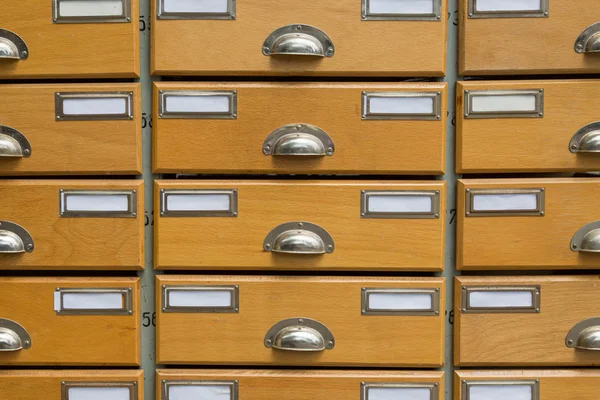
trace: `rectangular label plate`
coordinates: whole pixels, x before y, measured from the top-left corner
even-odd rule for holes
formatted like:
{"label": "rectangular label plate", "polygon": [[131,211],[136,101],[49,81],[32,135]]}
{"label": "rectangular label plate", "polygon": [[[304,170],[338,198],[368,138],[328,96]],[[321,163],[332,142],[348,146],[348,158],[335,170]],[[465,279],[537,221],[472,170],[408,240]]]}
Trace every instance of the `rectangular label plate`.
{"label": "rectangular label plate", "polygon": [[137,400],[138,396],[137,389],[137,382],[79,382],[62,382],[61,387],[62,400]]}
{"label": "rectangular label plate", "polygon": [[469,0],[469,18],[536,18],[549,16],[549,0]]}
{"label": "rectangular label plate", "polygon": [[166,312],[181,313],[185,312],[194,313],[239,313],[239,286],[165,286],[162,287],[162,311]]}
{"label": "rectangular label plate", "polygon": [[464,95],[464,117],[468,119],[488,119],[511,118],[543,118],[544,110],[544,89],[528,89],[526,90],[483,90],[479,91],[465,90]]}
{"label": "rectangular label plate", "polygon": [[195,19],[208,20],[236,20],[236,0],[157,0],[157,19],[170,19],[191,20]]}
{"label": "rectangular label plate", "polygon": [[232,381],[170,381],[164,380],[162,386],[162,400],[238,400],[238,381]]}
{"label": "rectangular label plate", "polygon": [[59,189],[59,210],[61,217],[94,218],[133,218],[137,217],[137,190],[75,190]]}
{"label": "rectangular label plate", "polygon": [[545,188],[534,188],[532,189],[466,189],[465,197],[466,217],[490,217],[513,216],[545,216]]}
{"label": "rectangular label plate", "polygon": [[470,381],[462,380],[462,393],[461,400],[485,400],[496,399],[519,400],[540,400],[540,385],[539,380],[529,381]]}
{"label": "rectangular label plate", "polygon": [[133,307],[132,288],[56,288],[54,295],[54,309],[57,315],[133,315]]}
{"label": "rectangular label plate", "polygon": [[55,95],[55,117],[56,121],[80,121],[115,120],[131,120],[134,118],[133,109],[133,92],[119,92],[71,93],[63,93],[57,92]]}
{"label": "rectangular label plate", "polygon": [[439,289],[403,289],[381,288],[362,288],[362,298],[361,303],[362,315],[368,316],[385,315],[428,316],[435,316],[439,315],[440,302]]}
{"label": "rectangular label plate", "polygon": [[238,217],[238,193],[237,189],[223,189],[215,190],[205,189],[191,190],[169,189],[160,189],[160,215],[164,217]]}
{"label": "rectangular label plate", "polygon": [[159,118],[186,119],[184,118],[197,119],[237,119],[237,91],[159,91]]}
{"label": "rectangular label plate", "polygon": [[390,400],[394,399],[403,400],[438,400],[439,396],[439,385],[432,383],[379,383],[361,383],[361,400]]}
{"label": "rectangular label plate", "polygon": [[441,120],[441,92],[362,92],[362,120]]}
{"label": "rectangular label plate", "polygon": [[361,193],[361,218],[403,219],[435,219],[440,218],[440,191],[367,191],[363,190]]}
{"label": "rectangular label plate", "polygon": [[362,20],[412,20],[437,21],[441,21],[441,0],[362,0]]}
{"label": "rectangular label plate", "polygon": [[463,313],[539,313],[541,305],[541,287],[538,285],[534,286],[494,286],[474,287],[462,286],[462,309]]}
{"label": "rectangular label plate", "polygon": [[53,0],[53,23],[60,23],[131,23],[131,5],[130,0]]}

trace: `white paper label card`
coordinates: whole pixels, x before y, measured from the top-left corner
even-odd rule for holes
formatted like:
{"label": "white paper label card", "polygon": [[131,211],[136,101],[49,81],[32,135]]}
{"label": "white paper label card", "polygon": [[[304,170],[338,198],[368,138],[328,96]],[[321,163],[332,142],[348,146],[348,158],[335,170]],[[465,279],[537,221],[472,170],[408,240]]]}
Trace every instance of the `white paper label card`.
{"label": "white paper label card", "polygon": [[57,315],[131,315],[133,312],[133,307],[132,288],[57,288],[54,293],[54,309]]}
{"label": "white paper label card", "polygon": [[362,120],[441,120],[441,92],[363,92],[362,106],[363,110]]}
{"label": "white paper label card", "polygon": [[238,383],[235,381],[197,381],[192,380],[188,381],[163,381],[162,396],[163,400],[238,400]]}
{"label": "white paper label card", "polygon": [[137,217],[137,194],[136,190],[78,190],[60,189],[60,213],[61,217],[91,218],[133,218]]}
{"label": "white paper label card", "polygon": [[137,382],[79,382],[62,382],[62,400],[135,400],[138,398],[137,387]]}
{"label": "white paper label card", "polygon": [[440,191],[371,191],[363,190],[361,193],[361,218],[407,219],[419,219],[428,218],[435,219],[440,218]]}
{"label": "white paper label card", "polygon": [[545,216],[545,188],[519,189],[507,188],[505,189],[466,189],[465,197],[466,217],[472,217],[531,216]]}
{"label": "white paper label card", "polygon": [[186,118],[197,119],[237,119],[237,91],[164,91],[159,91],[159,118],[163,118],[182,119]]}
{"label": "white paper label card", "polygon": [[361,383],[361,400],[439,400],[439,394],[438,385],[434,383]]}
{"label": "white paper label card", "polygon": [[441,0],[362,0],[362,20],[426,20],[428,21],[441,20]]}
{"label": "white paper label card", "polygon": [[539,285],[534,286],[504,286],[476,287],[462,286],[462,311],[465,313],[539,313],[541,302],[541,289]]}
{"label": "white paper label card", "polygon": [[544,89],[527,89],[525,90],[465,90],[464,94],[465,108],[465,112],[464,117],[468,119],[480,119],[484,118],[488,119],[509,118],[543,118],[544,112]]}
{"label": "white paper label card", "polygon": [[434,316],[439,315],[440,299],[439,292],[439,288],[424,289],[406,289],[384,288],[362,288],[362,315],[421,315]]}
{"label": "white paper label card", "polygon": [[160,217],[238,217],[238,189],[193,189],[189,190],[181,189],[160,189]]}
{"label": "white paper label card", "polygon": [[469,0],[469,18],[522,18],[549,17],[549,0]]}
{"label": "white paper label card", "polygon": [[131,120],[134,118],[133,107],[133,92],[114,92],[74,93],[57,92],[55,95],[55,117],[56,121],[83,121],[106,120]]}
{"label": "white paper label card", "polygon": [[157,19],[214,19],[235,20],[236,16],[236,0],[158,0],[158,8]]}
{"label": "white paper label card", "polygon": [[239,286],[166,286],[163,287],[162,312],[173,312],[180,313],[184,312],[195,313],[239,313]]}
{"label": "white paper label card", "polygon": [[110,23],[118,22],[131,23],[131,4],[130,0],[53,0],[53,19],[54,23],[101,23],[105,22]]}
{"label": "white paper label card", "polygon": [[540,400],[540,392],[539,381],[502,381],[462,381],[462,400]]}

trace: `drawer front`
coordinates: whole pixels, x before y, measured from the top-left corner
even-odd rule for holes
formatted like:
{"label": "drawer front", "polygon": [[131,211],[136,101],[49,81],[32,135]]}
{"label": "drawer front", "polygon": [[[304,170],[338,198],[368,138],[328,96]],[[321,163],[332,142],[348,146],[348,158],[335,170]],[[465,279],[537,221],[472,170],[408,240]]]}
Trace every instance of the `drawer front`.
{"label": "drawer front", "polygon": [[[294,0],[269,1],[259,0],[248,2],[220,0],[209,7],[176,0],[153,0],[152,39],[153,46],[152,70],[155,75],[286,75],[337,76],[443,76],[445,69],[447,0],[401,1],[363,0],[364,17],[361,17],[361,0],[345,0],[337,2],[335,7],[323,7],[319,0],[310,0],[300,3]],[[198,36],[210,32],[201,42]]]}
{"label": "drawer front", "polygon": [[135,83],[114,84],[58,84],[0,85],[0,108],[2,112],[0,119],[0,175],[32,175],[95,174],[99,175],[116,174],[141,174],[141,86]]}
{"label": "drawer front", "polygon": [[580,172],[600,170],[600,112],[591,107],[600,88],[600,80],[580,81],[564,80],[560,81],[467,82],[459,83],[457,103],[457,173],[555,172]]}
{"label": "drawer front", "polygon": [[534,179],[459,180],[458,190],[457,269],[469,270],[503,269],[507,270],[590,269],[597,268],[600,256],[597,252],[600,248],[600,210],[596,207],[600,192],[600,180],[593,178],[545,178]]}
{"label": "drawer front", "polygon": [[525,400],[561,400],[565,399],[596,400],[600,394],[600,372],[592,370],[488,370],[476,371],[463,370],[455,372],[455,393],[454,400],[486,400],[491,398],[507,400],[517,398]]}
{"label": "drawer front", "polygon": [[[506,3],[502,1],[478,0],[461,0],[459,62],[460,75],[486,75],[599,73],[600,69],[600,59],[593,54],[598,45],[597,38],[591,37],[600,30],[598,24],[598,15],[592,11],[597,5],[596,0],[580,0],[576,2],[565,0],[548,0]],[[534,40],[523,40],[525,36]],[[540,8],[533,7],[534,2]]]}
{"label": "drawer front", "polygon": [[144,260],[143,235],[144,225],[143,182],[139,180],[0,180],[0,266],[0,270],[117,270],[129,270],[142,269]]}
{"label": "drawer front", "polygon": [[[169,275],[157,277],[157,302],[160,306],[157,321],[157,363],[162,364],[321,366],[363,366],[440,367],[443,362],[444,334],[444,278],[367,278],[232,276],[179,276]],[[211,343],[211,346],[198,346],[197,343]]]}
{"label": "drawer front", "polygon": [[15,400],[27,400],[43,398],[45,400],[75,400],[98,399],[125,400],[144,400],[144,375],[142,370],[72,370],[50,371],[2,370],[0,374],[0,397]]}
{"label": "drawer front", "polygon": [[140,351],[139,278],[20,278],[6,277],[0,279],[0,303],[4,305],[0,311],[0,326],[4,328],[0,340],[4,351],[0,352],[0,366],[98,366],[102,365],[125,366],[140,365]]}
{"label": "drawer front", "polygon": [[65,0],[49,0],[42,3],[37,0],[23,0],[4,4],[2,12],[2,26],[0,32],[0,55],[0,79],[43,78],[131,78],[139,76],[140,68],[139,29],[139,0],[113,0],[100,2],[93,0],[84,0],[76,2]]}
{"label": "drawer front", "polygon": [[309,398],[315,400],[343,399],[354,400],[376,400],[399,399],[432,400],[443,399],[444,388],[443,383],[443,372],[439,371],[416,372],[406,371],[381,371],[272,370],[164,370],[157,370],[157,400],[195,400],[199,398],[207,400],[216,400],[220,398],[239,400],[304,400]]}
{"label": "drawer front", "polygon": [[597,317],[600,310],[597,300],[600,290],[597,283],[599,276],[542,276],[520,277],[456,277],[455,288],[455,309],[459,310],[455,327],[455,366],[600,366],[600,356],[597,338],[600,331],[600,321]]}
{"label": "drawer front", "polygon": [[155,209],[159,211],[155,220],[155,266],[159,269],[195,269],[342,270],[398,270],[441,271],[443,266],[445,219],[445,181],[422,182],[288,181],[178,181],[158,180],[155,185]]}
{"label": "drawer front", "polygon": [[157,82],[154,89],[154,171],[162,173],[345,173],[370,174],[443,174],[445,166],[446,83],[353,84],[339,83],[320,84],[310,83],[178,83]]}

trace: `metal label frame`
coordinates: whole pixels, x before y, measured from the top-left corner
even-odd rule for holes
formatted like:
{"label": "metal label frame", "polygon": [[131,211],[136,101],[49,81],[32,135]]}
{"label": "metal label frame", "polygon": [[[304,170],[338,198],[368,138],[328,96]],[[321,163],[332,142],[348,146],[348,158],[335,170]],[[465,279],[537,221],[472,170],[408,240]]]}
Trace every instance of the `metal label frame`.
{"label": "metal label frame", "polygon": [[[133,101],[133,92],[55,92],[55,121],[94,121],[117,120],[134,120]],[[104,99],[102,98],[121,99],[126,99],[126,111],[122,114],[92,114],[66,115],[64,112],[63,105],[65,100],[80,99]]]}
{"label": "metal label frame", "polygon": [[428,21],[439,21],[442,19],[441,12],[441,0],[430,0],[433,4],[433,13],[427,14],[402,14],[398,13],[382,14],[371,14],[369,5],[371,0],[362,0],[362,8],[361,19],[364,21],[383,21],[387,20],[392,21],[405,20]]}
{"label": "metal label frame", "polygon": [[471,400],[470,391],[471,386],[512,386],[510,385],[519,386],[531,386],[532,390],[532,396],[531,400],[540,400],[540,383],[537,379],[535,380],[525,380],[521,381],[509,380],[504,381],[496,380],[498,381],[476,380],[469,381],[467,380],[462,380],[461,383],[462,391],[461,400]]}
{"label": "metal label frame", "polygon": [[[541,285],[534,285],[530,286],[461,286],[462,296],[461,303],[462,312],[466,314],[469,313],[535,313],[541,313]],[[524,307],[472,307],[470,304],[470,294],[473,292],[530,292],[532,296],[532,306]]]}
{"label": "metal label frame", "polygon": [[[181,90],[171,90],[167,91],[159,90],[159,102],[158,106],[159,110],[159,118],[164,119],[237,119],[237,97],[238,95],[236,90],[227,91]],[[182,96],[197,97],[203,96],[210,97],[221,97],[226,96],[229,100],[229,112],[169,112],[166,108],[166,101],[169,96],[182,97]]]}
{"label": "metal label frame", "polygon": [[[442,103],[441,92],[362,92],[362,120],[441,120],[441,111]],[[433,112],[426,114],[406,114],[384,113],[374,113],[370,112],[370,100],[373,98],[433,98]]]}
{"label": "metal label frame", "polygon": [[[160,216],[163,217],[238,217],[238,189],[160,189]],[[167,198],[171,195],[225,195],[229,196],[229,202],[230,206],[229,210],[223,211],[200,211],[196,210],[192,211],[171,211],[167,209]]]}
{"label": "metal label frame", "polygon": [[[527,89],[505,90],[464,90],[464,119],[489,119],[512,118],[543,118],[544,114],[544,89]],[[491,112],[473,111],[473,98],[480,96],[484,96],[488,97],[495,96],[513,96],[516,95],[526,95],[535,96],[536,100],[536,106],[534,111],[499,111]]]}
{"label": "metal label frame", "polygon": [[[545,214],[545,188],[532,188],[530,189],[466,189],[465,198],[465,210],[466,217],[491,217],[514,216],[526,216],[543,217]],[[535,210],[501,210],[495,211],[491,210],[479,211],[473,209],[474,200],[472,199],[477,195],[505,195],[507,194],[535,194],[537,197],[537,206]]]}
{"label": "metal label frame", "polygon": [[239,390],[238,388],[239,382],[238,380],[213,380],[209,381],[205,380],[180,380],[174,381],[162,380],[162,400],[170,400],[169,393],[170,387],[175,386],[226,386],[230,388],[230,400],[238,400]]}
{"label": "metal label frame", "polygon": [[165,0],[157,0],[157,19],[197,20],[236,20],[236,0],[228,0],[228,10],[224,13],[194,12],[196,13],[178,12],[166,12],[164,5]]}
{"label": "metal label frame", "polygon": [[[224,285],[206,286],[174,286],[162,285],[162,311],[166,313],[239,313],[239,285],[223,286]],[[228,292],[231,297],[231,306],[223,307],[176,306],[169,306],[169,297],[170,293],[175,291],[193,291],[202,292],[206,291],[215,292],[215,291]]]}
{"label": "metal label frame", "polygon": [[128,388],[130,393],[129,400],[138,400],[138,382],[116,382],[114,381],[108,382],[97,381],[99,382],[62,381],[61,384],[61,400],[70,400],[69,393],[69,389],[74,388]]}
{"label": "metal label frame", "polygon": [[430,389],[430,400],[439,400],[439,387],[438,383],[387,383],[377,382],[375,383],[361,382],[361,400],[369,400],[369,389],[375,388],[392,389]]}
{"label": "metal label frame", "polygon": [[[440,191],[401,191],[379,191],[361,190],[361,205],[360,212],[361,218],[370,219],[368,218],[387,219],[440,219]],[[424,196],[428,196],[431,198],[432,208],[430,212],[379,212],[369,211],[369,202],[371,196],[404,196],[409,197]]]}
{"label": "metal label frame", "polygon": [[468,17],[471,18],[480,18],[478,19],[487,18],[545,18],[549,17],[549,0],[540,0],[540,9],[529,11],[477,11],[477,0],[469,0],[468,5]]}
{"label": "metal label frame", "polygon": [[[366,288],[362,287],[361,306],[361,314],[364,316],[385,316],[383,315],[397,316],[401,315],[406,316],[439,316],[440,310],[440,292],[439,288],[425,289],[418,288],[420,289],[382,288]],[[369,294],[426,294],[431,296],[432,300],[432,306],[430,310],[387,310],[371,309],[369,305]]]}
{"label": "metal label frame", "polygon": [[[59,213],[62,218],[136,218],[138,205],[137,198],[137,190],[77,190],[59,189]],[[128,197],[128,209],[125,211],[70,211],[66,209],[66,200],[69,195],[86,196],[122,196],[124,195]]]}
{"label": "metal label frame", "polygon": [[53,23],[70,23],[74,24],[81,23],[92,23],[96,24],[101,23],[131,23],[131,0],[120,0],[123,5],[123,12],[121,15],[101,16],[60,16],[60,3],[67,2],[71,0],[52,0],[53,10]]}
{"label": "metal label frame", "polygon": [[[63,288],[57,287],[54,293],[59,293],[60,304],[60,308],[54,312],[58,315],[125,315],[129,316],[134,314],[133,305],[133,301],[132,288]],[[66,310],[62,308],[63,306],[63,298],[65,294],[103,294],[107,293],[112,294],[116,293],[122,295],[123,301],[123,305],[121,309],[72,309]]]}

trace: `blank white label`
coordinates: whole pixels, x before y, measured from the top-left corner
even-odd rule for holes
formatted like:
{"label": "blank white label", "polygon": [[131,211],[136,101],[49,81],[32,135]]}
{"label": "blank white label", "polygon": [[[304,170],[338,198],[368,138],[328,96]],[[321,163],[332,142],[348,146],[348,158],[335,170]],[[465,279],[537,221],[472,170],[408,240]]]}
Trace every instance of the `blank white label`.
{"label": "blank white label", "polygon": [[122,0],[70,0],[68,1],[64,0],[59,2],[59,16],[64,17],[85,17],[108,16],[121,16],[125,13],[123,2]]}
{"label": "blank white label", "polygon": [[369,14],[414,14],[430,14],[434,13],[434,0],[369,0]]}
{"label": "blank white label", "polygon": [[54,308],[56,311],[67,310],[120,310],[124,308],[123,299],[123,294],[119,293],[62,293],[62,305],[61,302],[61,292],[57,291],[54,294]]}
{"label": "blank white label", "polygon": [[180,13],[226,13],[228,10],[228,0],[163,0],[164,10],[165,12]]}
{"label": "blank white label", "polygon": [[166,198],[166,211],[227,211],[231,209],[231,199],[230,195],[224,194],[213,194],[207,195],[189,194],[181,195],[169,194]]}
{"label": "blank white label", "polygon": [[473,291],[469,293],[469,307],[476,308],[531,308],[534,304],[534,299],[532,291]]}
{"label": "blank white label", "polygon": [[208,308],[223,307],[232,307],[233,303],[232,292],[228,290],[216,290],[212,291],[206,290],[191,290],[187,291],[181,290],[173,290],[168,292],[168,306],[173,307],[204,307]]}
{"label": "blank white label", "polygon": [[128,98],[112,98],[108,97],[106,98],[65,98],[63,101],[63,114],[66,116],[89,115],[123,115],[128,113]]}
{"label": "blank white label", "polygon": [[232,395],[230,386],[224,385],[174,385],[169,387],[168,394],[168,400],[230,400]]}
{"label": "blank white label", "polygon": [[534,211],[538,209],[538,195],[534,193],[533,194],[526,193],[522,194],[473,194],[472,209],[475,211],[523,211],[529,210]]}
{"label": "blank white label", "polygon": [[431,294],[417,293],[372,293],[368,295],[369,299],[369,310],[431,310],[433,307],[433,297]]}
{"label": "blank white label", "polygon": [[471,112],[480,113],[491,113],[514,112],[534,112],[538,109],[536,108],[537,100],[537,96],[532,94],[526,94],[520,95],[514,94],[516,95],[475,95],[472,97]]}
{"label": "blank white label", "polygon": [[369,108],[365,113],[376,114],[409,115],[429,115],[434,113],[434,97],[369,97]]}
{"label": "blank white label", "polygon": [[531,385],[473,385],[469,387],[469,400],[532,400],[533,394]]}
{"label": "blank white label", "polygon": [[427,388],[368,388],[368,400],[431,400],[431,390]]}
{"label": "blank white label", "polygon": [[505,11],[536,11],[540,10],[542,6],[541,3],[542,0],[476,0],[476,11],[484,12]]}
{"label": "blank white label", "polygon": [[129,196],[124,194],[122,195],[83,195],[69,194],[64,196],[65,198],[61,205],[62,211],[79,212],[127,212],[129,209]]}
{"label": "blank white label", "polygon": [[68,389],[68,399],[71,400],[130,400],[130,389],[126,387],[74,387]]}
{"label": "blank white label", "polygon": [[433,200],[431,196],[411,196],[389,195],[383,196],[371,195],[368,199],[368,212],[391,213],[412,213],[433,212]]}
{"label": "blank white label", "polygon": [[170,95],[165,97],[165,111],[172,113],[226,113],[231,112],[230,103],[230,97],[222,95],[208,96],[180,96]]}

